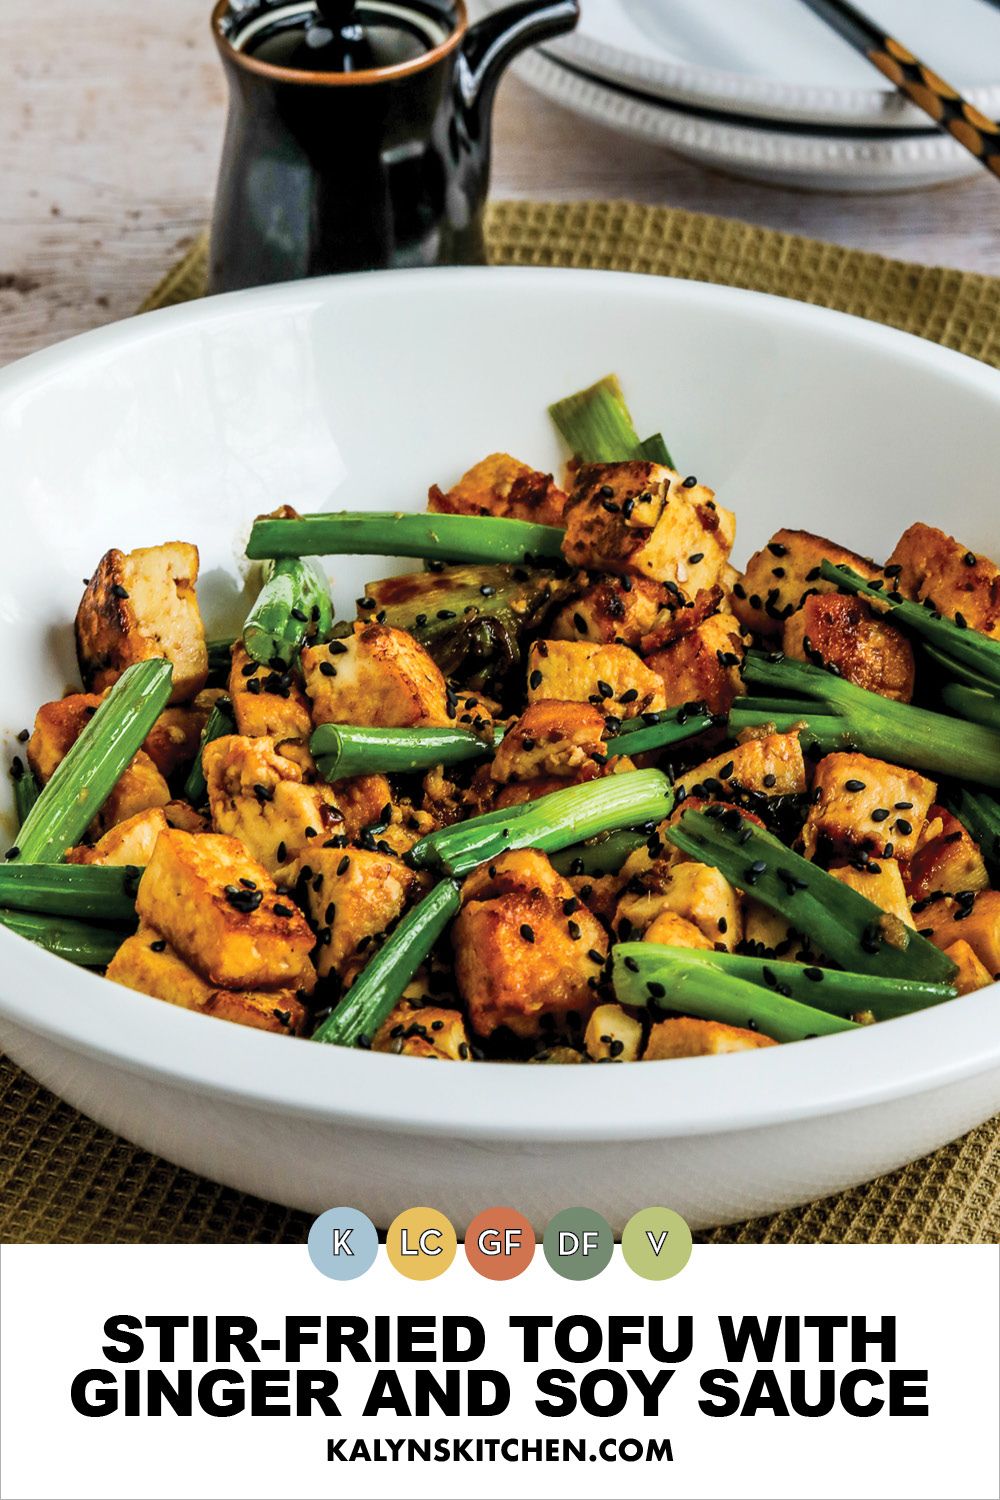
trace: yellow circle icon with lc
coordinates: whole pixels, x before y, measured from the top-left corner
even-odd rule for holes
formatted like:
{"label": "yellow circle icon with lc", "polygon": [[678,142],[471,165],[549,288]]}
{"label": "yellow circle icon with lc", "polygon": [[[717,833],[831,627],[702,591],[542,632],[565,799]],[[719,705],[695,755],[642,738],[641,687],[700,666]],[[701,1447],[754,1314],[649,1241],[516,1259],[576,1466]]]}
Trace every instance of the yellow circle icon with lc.
{"label": "yellow circle icon with lc", "polygon": [[451,1223],[441,1212],[429,1207],[414,1207],[400,1213],[393,1221],[386,1234],[386,1248],[389,1259],[396,1270],[411,1280],[426,1281],[436,1278],[449,1268],[455,1258],[457,1247],[457,1235]]}

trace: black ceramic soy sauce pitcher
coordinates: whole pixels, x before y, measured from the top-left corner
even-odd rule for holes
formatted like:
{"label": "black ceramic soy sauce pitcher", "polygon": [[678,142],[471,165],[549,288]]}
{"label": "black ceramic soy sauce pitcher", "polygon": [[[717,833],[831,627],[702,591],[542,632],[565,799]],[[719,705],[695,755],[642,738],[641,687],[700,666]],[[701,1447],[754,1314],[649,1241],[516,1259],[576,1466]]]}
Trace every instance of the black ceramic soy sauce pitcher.
{"label": "black ceramic soy sauce pitcher", "polygon": [[230,106],[212,234],[209,289],[214,292],[341,271],[483,262],[482,216],[488,188],[492,105],[498,79],[518,51],[573,28],[579,16],[579,0],[520,0],[471,25],[461,0],[220,0],[211,23],[230,83]]}

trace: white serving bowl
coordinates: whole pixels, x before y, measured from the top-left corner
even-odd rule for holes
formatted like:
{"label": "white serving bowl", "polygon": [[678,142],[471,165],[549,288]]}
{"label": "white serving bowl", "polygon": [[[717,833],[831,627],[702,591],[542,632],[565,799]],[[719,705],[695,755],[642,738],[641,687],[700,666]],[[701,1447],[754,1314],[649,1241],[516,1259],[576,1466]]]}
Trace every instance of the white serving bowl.
{"label": "white serving bowl", "polygon": [[[1,723],[11,736],[76,678],[71,626],[82,583],[104,551],[183,537],[201,546],[203,600],[210,634],[240,619],[239,557],[252,515],[286,501],[300,508],[422,508],[430,482],[450,482],[484,453],[505,448],[544,468],[560,462],[545,405],[612,369],[621,375],[641,431],[663,430],[680,464],[712,485],[738,516],[738,563],[779,525],[807,526],[882,557],[911,520],[941,523],[977,549],[998,551],[995,492],[1000,465],[1000,373],[926,342],[811,306],[702,284],[587,271],[457,269],[345,277],[248,292],[137,318],[35,356],[0,374],[0,434],[6,507],[0,604],[5,646]],[[665,1202],[702,1227],[814,1199],[900,1165],[963,1133],[1000,1107],[1000,999],[995,986],[948,1005],[853,1033],[742,1055],[603,1069],[506,1065],[440,1066],[275,1037],[183,1011],[80,972],[0,929],[0,1040],[17,1062],[76,1107],[150,1151],[238,1188],[309,1211],[351,1202],[383,1224],[415,1201],[437,1205],[460,1226],[489,1203],[515,1204],[538,1225],[568,1204],[592,1205],[619,1227],[637,1207]],[[388,568],[384,560],[339,560],[330,565],[341,609]]]}

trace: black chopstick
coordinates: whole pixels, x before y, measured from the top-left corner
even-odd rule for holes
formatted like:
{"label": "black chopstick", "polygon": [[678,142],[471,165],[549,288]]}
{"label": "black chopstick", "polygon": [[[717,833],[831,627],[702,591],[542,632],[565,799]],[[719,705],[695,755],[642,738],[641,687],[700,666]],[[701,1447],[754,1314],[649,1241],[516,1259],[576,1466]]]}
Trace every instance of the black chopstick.
{"label": "black chopstick", "polygon": [[[1000,125],[980,112],[954,88],[848,0],[801,0],[819,17],[868,60],[906,96],[996,176],[1000,177]],[[1000,0],[989,0],[999,6]]]}

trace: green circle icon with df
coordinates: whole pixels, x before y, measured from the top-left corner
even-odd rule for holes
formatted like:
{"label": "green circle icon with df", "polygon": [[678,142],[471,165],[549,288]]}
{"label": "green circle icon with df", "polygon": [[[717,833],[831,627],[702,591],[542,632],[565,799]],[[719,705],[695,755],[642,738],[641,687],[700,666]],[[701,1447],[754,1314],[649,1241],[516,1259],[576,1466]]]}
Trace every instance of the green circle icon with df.
{"label": "green circle icon with df", "polygon": [[546,1227],[543,1244],[545,1258],[552,1269],[565,1278],[578,1281],[590,1279],[605,1270],[613,1256],[614,1238],[610,1225],[601,1215],[587,1208],[570,1208],[556,1215]]}
{"label": "green circle icon with df", "polygon": [[354,1208],[343,1206],[324,1211],[313,1223],[308,1234],[308,1252],[315,1267],[325,1276],[342,1281],[352,1280],[366,1273],[374,1263],[378,1250],[378,1235],[373,1223],[365,1214]]}

